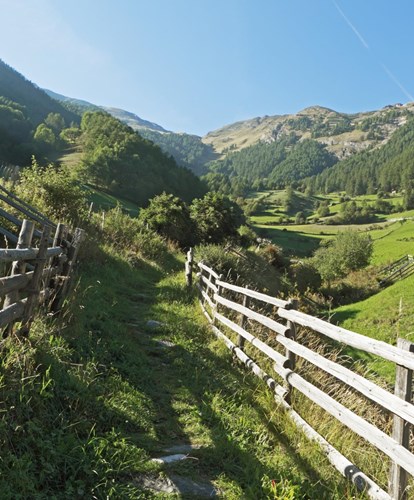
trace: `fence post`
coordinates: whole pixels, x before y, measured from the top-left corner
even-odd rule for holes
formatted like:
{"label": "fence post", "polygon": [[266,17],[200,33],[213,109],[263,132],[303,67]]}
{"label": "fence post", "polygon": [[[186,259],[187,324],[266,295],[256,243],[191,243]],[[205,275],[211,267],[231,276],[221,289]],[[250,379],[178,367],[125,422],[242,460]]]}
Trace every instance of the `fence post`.
{"label": "fence post", "polygon": [[192,288],[192,282],[193,262],[193,250],[191,247],[187,253],[187,259],[185,263],[185,268],[186,284],[188,288]]}
{"label": "fence post", "polygon": [[69,280],[74,266],[76,261],[80,246],[83,240],[85,235],[85,231],[79,228],[76,228],[71,245],[68,252],[68,261],[65,263],[63,271],[63,284],[58,293],[53,303],[52,308],[54,312],[57,312],[62,306],[64,300],[67,294],[69,285]]}
{"label": "fence post", "polygon": [[[217,281],[221,281],[223,276],[221,273],[218,277],[218,279],[215,279],[215,284],[217,288],[217,295],[220,296],[221,292],[221,286],[217,285]],[[213,318],[213,325],[215,321],[216,312],[218,311],[218,300],[217,302],[216,300],[214,309],[212,310]],[[210,276],[210,280],[212,278],[211,274]]]}
{"label": "fence post", "polygon": [[[239,325],[244,329],[246,328],[247,318],[244,314],[240,315]],[[242,335],[238,335],[238,347],[243,350],[245,343],[245,339]],[[244,295],[243,302],[243,306],[247,308],[249,307],[250,303],[250,299],[251,298],[246,295]],[[248,288],[247,286],[246,289]]]}
{"label": "fence post", "polygon": [[[398,500],[403,500],[407,499],[407,489],[408,475],[406,471],[394,462],[392,461],[389,476],[389,493],[392,498]],[[397,365],[396,370],[395,395],[408,402],[411,402],[412,395],[413,371],[407,368]],[[409,449],[409,444],[410,424],[394,414],[392,437],[400,445]],[[397,347],[406,350],[410,352],[414,352],[414,344],[402,338],[397,338]]]}
{"label": "fence post", "polygon": [[41,284],[43,273],[47,258],[47,251],[49,244],[50,230],[50,226],[44,226],[41,239],[40,240],[38,252],[35,261],[35,267],[32,279],[31,280],[27,289],[28,295],[24,313],[22,321],[22,325],[19,331],[19,334],[28,336],[33,319],[33,312],[40,297]]}
{"label": "fence post", "polygon": [[[290,320],[286,322],[289,329],[286,335],[289,339],[296,340],[296,327],[295,323]],[[286,349],[285,354],[286,358],[290,361],[291,370],[295,370],[296,358],[295,354],[288,349]],[[285,399],[288,404],[291,404],[292,388],[288,382],[285,382],[285,386],[286,392]],[[294,299],[290,299],[286,307],[288,309],[297,309],[299,303]]]}
{"label": "fence post", "polygon": [[[62,249],[62,254],[56,257],[52,257],[48,260],[47,267],[47,273],[45,277],[44,283],[44,287],[45,301],[50,303],[54,297],[50,293],[50,289],[54,290],[56,294],[57,290],[58,276],[61,274],[63,262],[62,255],[66,249],[64,247],[63,243],[67,233],[67,226],[61,223],[58,223],[55,234],[53,242],[53,247],[58,247],[59,245]],[[56,262],[57,264],[56,269],[56,273],[52,274],[53,267]]]}
{"label": "fence post", "polygon": [[[35,226],[34,222],[24,219],[21,228],[19,235],[18,242],[16,248],[18,249],[29,248],[31,244],[34,232]],[[11,276],[25,273],[26,269],[26,261],[14,261],[12,265],[11,272]],[[19,295],[18,290],[13,291],[6,295],[4,302],[3,309],[18,301]],[[8,336],[12,332],[13,328],[13,323],[10,323],[4,331],[3,336],[4,337]]]}

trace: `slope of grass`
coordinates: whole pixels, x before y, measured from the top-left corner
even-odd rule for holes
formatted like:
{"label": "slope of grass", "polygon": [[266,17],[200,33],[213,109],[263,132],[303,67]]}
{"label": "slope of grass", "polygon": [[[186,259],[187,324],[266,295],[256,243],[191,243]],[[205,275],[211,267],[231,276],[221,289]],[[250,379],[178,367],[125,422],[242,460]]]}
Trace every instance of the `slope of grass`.
{"label": "slope of grass", "polygon": [[[340,307],[333,312],[333,321],[346,328],[357,332],[395,345],[398,336],[414,342],[414,275],[390,286],[379,293],[363,301]],[[373,356],[353,351],[353,356],[360,356],[367,361],[369,368],[384,376],[390,381],[394,381],[395,368],[393,364],[378,359]]]}
{"label": "slope of grass", "polygon": [[[30,340],[11,338],[2,343],[0,440],[2,447],[0,466],[0,497],[5,499],[26,498],[166,498],[171,496],[142,490],[139,479],[144,476],[164,477],[172,473],[212,482],[225,499],[290,498],[331,499],[354,498],[354,492],[336,473],[319,450],[307,442],[277,409],[263,382],[257,381],[233,364],[229,353],[208,331],[194,296],[183,289],[182,260],[170,254],[157,266],[135,257],[129,262],[112,251],[95,249],[92,256],[90,247],[87,260],[82,266],[73,304],[64,317],[57,320],[37,320]],[[162,455],[165,447],[183,442],[201,445],[190,457],[167,469],[151,461],[151,457]],[[147,326],[147,320],[157,320],[162,324],[156,329]],[[159,341],[172,342],[168,347]]]}
{"label": "slope of grass", "polygon": [[111,194],[99,190],[90,186],[85,185],[84,188],[87,193],[88,201],[93,203],[93,207],[95,211],[100,209],[105,211],[115,207],[119,204],[125,212],[127,212],[131,216],[137,216],[139,212],[139,207],[135,204],[128,200],[123,199],[115,196]]}

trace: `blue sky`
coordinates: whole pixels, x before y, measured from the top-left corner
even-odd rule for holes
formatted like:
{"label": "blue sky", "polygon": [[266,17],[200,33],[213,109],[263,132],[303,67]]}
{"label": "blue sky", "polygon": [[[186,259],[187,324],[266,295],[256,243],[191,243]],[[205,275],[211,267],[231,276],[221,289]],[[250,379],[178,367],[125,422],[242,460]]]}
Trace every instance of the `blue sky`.
{"label": "blue sky", "polygon": [[2,27],[0,31],[0,58],[42,87],[98,104],[123,108],[174,131],[202,134],[229,123],[257,116],[293,113],[316,103],[345,113],[377,109],[391,103],[412,101],[414,93],[414,66],[412,62],[414,43],[414,1],[408,0],[253,0],[0,0]]}

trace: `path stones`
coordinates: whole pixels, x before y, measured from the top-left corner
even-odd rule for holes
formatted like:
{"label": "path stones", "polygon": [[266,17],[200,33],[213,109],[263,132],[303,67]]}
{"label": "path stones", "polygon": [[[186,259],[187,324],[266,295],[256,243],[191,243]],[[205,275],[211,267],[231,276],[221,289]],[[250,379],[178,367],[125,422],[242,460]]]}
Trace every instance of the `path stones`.
{"label": "path stones", "polygon": [[148,320],[146,324],[147,327],[150,328],[160,328],[164,326],[165,326],[164,323],[154,320]]}
{"label": "path stones", "polygon": [[174,462],[183,460],[189,457],[188,456],[187,454],[178,453],[180,454],[175,454],[152,459],[151,461],[156,463],[165,464],[169,464]]}
{"label": "path stones", "polygon": [[164,493],[172,493],[184,495],[188,495],[195,498],[209,498],[218,496],[218,492],[210,482],[206,481],[194,481],[188,478],[176,475],[171,475],[167,477],[155,477],[147,475],[148,476],[143,476],[135,480],[140,486],[142,488]]}

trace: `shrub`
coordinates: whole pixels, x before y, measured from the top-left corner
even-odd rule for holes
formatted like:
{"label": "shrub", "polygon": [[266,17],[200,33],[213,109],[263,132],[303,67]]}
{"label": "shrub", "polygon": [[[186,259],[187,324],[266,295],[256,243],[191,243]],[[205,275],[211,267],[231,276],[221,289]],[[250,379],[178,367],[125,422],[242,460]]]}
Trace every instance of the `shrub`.
{"label": "shrub", "polygon": [[37,208],[46,215],[56,220],[63,221],[67,221],[76,224],[86,218],[87,212],[87,203],[85,194],[81,186],[78,182],[72,175],[69,167],[55,167],[51,165],[41,168],[33,157],[33,163],[31,167],[24,169],[21,175],[21,180],[16,189],[17,194],[22,198]]}
{"label": "shrub", "polygon": [[290,273],[291,279],[295,286],[298,291],[303,294],[308,290],[314,292],[319,290],[321,286],[322,281],[321,276],[315,266],[311,262],[307,261],[294,262],[290,267]]}
{"label": "shrub", "polygon": [[245,217],[240,207],[228,198],[219,194],[210,192],[201,199],[195,199],[190,206],[191,217],[196,225],[198,236],[201,242],[217,244],[222,242],[230,238],[238,238],[237,230],[245,221]]}
{"label": "shrub", "polygon": [[190,213],[186,204],[179,198],[165,192],[160,195],[158,195],[151,199],[148,207],[140,211],[139,220],[149,228],[168,239],[178,243],[182,247],[193,246],[195,243],[195,224],[190,217]]}
{"label": "shrub", "polygon": [[334,240],[323,246],[316,251],[313,259],[313,263],[323,279],[329,281],[344,276],[351,271],[363,268],[369,263],[373,250],[373,244],[369,235],[356,232],[356,231],[349,230],[344,232],[339,233]]}

